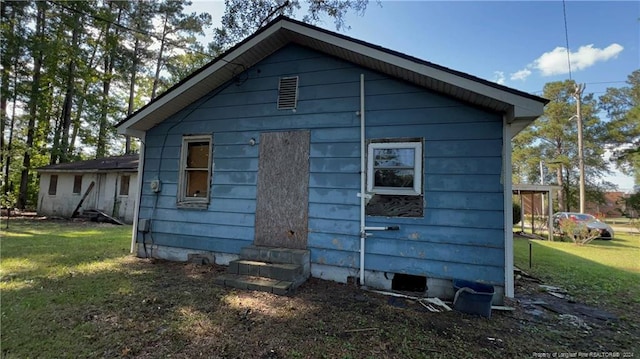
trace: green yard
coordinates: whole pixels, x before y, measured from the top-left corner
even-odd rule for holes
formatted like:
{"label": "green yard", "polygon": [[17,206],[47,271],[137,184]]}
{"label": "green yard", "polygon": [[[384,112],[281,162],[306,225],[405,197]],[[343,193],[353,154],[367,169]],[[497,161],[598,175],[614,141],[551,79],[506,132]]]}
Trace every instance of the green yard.
{"label": "green yard", "polygon": [[395,300],[350,286],[314,279],[303,285],[294,297],[281,297],[265,293],[230,290],[213,285],[214,277],[225,268],[139,259],[129,255],[130,227],[104,224],[30,220],[11,222],[9,230],[2,229],[0,278],[1,304],[1,349],[3,358],[59,357],[220,358],[431,358],[532,357],[533,353],[590,351],[640,354],[639,270],[638,265],[640,237],[623,236],[611,242],[597,241],[581,248],[569,243],[534,241],[533,246],[533,268],[528,269],[528,240],[516,239],[516,265],[548,283],[564,287],[578,299],[601,306],[621,317],[619,321],[604,324],[594,323],[590,331],[579,330],[560,320],[552,312],[546,320],[531,317],[518,307],[515,312],[495,312],[490,320],[456,312],[430,313],[413,301]]}
{"label": "green yard", "polygon": [[[640,305],[640,235],[618,234],[613,241],[596,240],[587,245],[579,246],[571,242],[566,242],[538,240],[531,240],[521,237],[515,237],[514,242],[515,264],[520,268],[545,280],[549,281],[570,291],[575,296],[586,303],[632,309]],[[529,268],[529,243],[531,243],[532,255],[532,268]]]}

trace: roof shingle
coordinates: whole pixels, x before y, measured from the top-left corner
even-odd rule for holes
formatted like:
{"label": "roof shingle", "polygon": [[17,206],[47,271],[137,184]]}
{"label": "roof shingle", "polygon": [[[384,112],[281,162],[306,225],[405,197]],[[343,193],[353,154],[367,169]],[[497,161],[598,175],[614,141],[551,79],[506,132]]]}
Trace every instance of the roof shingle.
{"label": "roof shingle", "polygon": [[49,165],[37,169],[38,172],[95,172],[118,171],[137,171],[139,160],[139,154],[131,154],[133,155],[128,155],[108,157],[98,159],[72,162]]}

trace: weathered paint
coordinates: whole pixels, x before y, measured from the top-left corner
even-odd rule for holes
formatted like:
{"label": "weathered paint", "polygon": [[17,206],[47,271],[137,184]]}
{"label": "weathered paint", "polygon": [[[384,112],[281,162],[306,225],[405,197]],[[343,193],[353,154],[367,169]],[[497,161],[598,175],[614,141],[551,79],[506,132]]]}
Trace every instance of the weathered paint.
{"label": "weathered paint", "polygon": [[[479,280],[500,285],[504,283],[504,256],[503,189],[501,183],[502,115],[484,111],[461,102],[299,46],[290,45],[280,50],[238,76],[236,80],[204,97],[149,131],[146,136],[146,153],[140,218],[152,218],[154,244],[223,253],[238,254],[241,247],[253,242],[259,146],[250,144],[251,139],[259,141],[261,132],[306,130],[310,132],[308,235],[308,246],[311,251],[312,273],[333,278],[340,273],[357,273],[359,242],[359,115],[359,76],[364,73],[367,110],[366,138],[424,138],[424,218],[367,217],[367,225],[378,226],[399,225],[400,231],[376,232],[367,239],[366,270],[375,277],[377,273],[406,273],[434,278]],[[214,141],[211,201],[206,210],[177,209],[175,201],[182,134],[213,134]],[[278,80],[280,76],[299,76],[299,99],[296,110],[276,110]],[[147,186],[156,177],[163,182],[162,192],[154,195]],[[314,264],[323,270],[313,271]]]}
{"label": "weathered paint", "polygon": [[[71,217],[77,206],[92,182],[95,182],[93,189],[87,195],[80,210],[89,209],[98,209],[127,223],[132,223],[134,213],[138,179],[136,172],[85,173],[81,172],[49,172],[41,174],[37,210],[39,214],[48,216]],[[123,175],[130,176],[128,194],[120,196],[120,182]],[[58,175],[56,194],[50,196],[48,192],[51,175]],[[73,193],[75,175],[82,175],[82,185],[79,193]]]}

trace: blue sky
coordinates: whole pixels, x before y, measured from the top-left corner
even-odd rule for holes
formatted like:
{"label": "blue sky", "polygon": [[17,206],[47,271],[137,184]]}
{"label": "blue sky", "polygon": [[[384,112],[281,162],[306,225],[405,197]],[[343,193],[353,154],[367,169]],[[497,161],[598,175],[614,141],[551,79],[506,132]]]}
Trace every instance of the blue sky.
{"label": "blue sky", "polygon": [[[530,93],[540,94],[545,83],[569,79],[567,59],[563,3],[559,1],[442,2],[422,1],[383,1],[379,4],[371,0],[363,17],[350,13],[345,21],[350,28],[340,31],[345,35],[410,55]],[[571,57],[572,78],[580,83],[586,83],[585,93],[600,95],[609,87],[622,87],[631,72],[640,68],[640,2],[632,1],[566,1],[567,32]],[[193,11],[208,11],[217,21],[225,8],[222,1],[194,1]],[[633,187],[631,178],[618,175],[608,179],[625,189]],[[336,32],[332,21],[328,19],[316,25]]]}

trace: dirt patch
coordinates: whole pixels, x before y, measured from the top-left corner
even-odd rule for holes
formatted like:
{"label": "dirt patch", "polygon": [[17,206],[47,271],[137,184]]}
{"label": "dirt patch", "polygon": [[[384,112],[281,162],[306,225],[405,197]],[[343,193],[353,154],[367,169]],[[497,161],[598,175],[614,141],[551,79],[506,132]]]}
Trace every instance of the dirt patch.
{"label": "dirt patch", "polygon": [[[533,357],[547,353],[630,353],[637,350],[638,327],[637,316],[628,315],[630,319],[619,318],[615,311],[603,311],[553,296],[539,288],[539,283],[524,279],[517,281],[517,297],[506,304],[515,307],[513,311],[493,311],[491,319],[455,312],[432,313],[414,300],[386,296],[361,290],[357,287],[312,278],[292,296],[284,297],[261,292],[243,291],[213,287],[216,296],[194,299],[189,310],[182,312],[183,317],[163,331],[158,340],[128,351],[134,357],[156,357],[166,355],[183,358],[201,356],[228,358],[244,357],[267,358],[350,358],[383,357],[394,358],[417,357],[462,357],[475,358],[491,356],[512,357]],[[143,260],[139,265],[159,268],[165,275],[155,280],[155,286],[164,290],[162,299],[152,299],[152,307],[165,308],[165,313],[171,313],[184,304],[173,298],[171,292],[185,289],[184,277],[212,284],[214,277],[224,271],[225,267]],[[144,316],[162,315],[159,309],[153,309]],[[599,316],[592,313],[607,313],[608,317]],[[189,292],[196,295],[197,289],[191,288]]]}
{"label": "dirt patch", "polygon": [[[578,303],[562,290],[559,297],[540,287],[540,282],[525,276],[516,277],[516,298],[506,302],[514,311],[493,311],[490,319],[452,311],[433,313],[414,300],[391,297],[362,290],[353,284],[342,284],[311,278],[291,296],[278,296],[267,293],[227,289],[214,284],[216,276],[226,272],[226,267],[125,257],[118,271],[40,280],[36,287],[23,289],[18,298],[38,297],[34,293],[48,293],[40,299],[48,308],[36,318],[26,318],[33,326],[28,340],[44,343],[58,343],[72,338],[74,347],[58,353],[57,357],[194,358],[477,358],[496,357],[515,358],[558,357],[621,357],[640,354],[640,308],[631,304],[607,308],[597,308]],[[6,340],[12,329],[3,325],[3,357],[39,357],[37,352],[21,350],[19,339]],[[67,303],[68,293],[78,291],[82,283],[112,289],[99,296],[83,296],[84,302]],[[4,296],[2,317],[12,309]],[[106,226],[113,225],[80,222],[67,225]],[[28,226],[36,227],[47,221],[31,221]],[[14,305],[24,305],[21,300],[14,300]]]}

